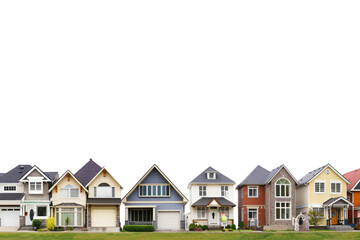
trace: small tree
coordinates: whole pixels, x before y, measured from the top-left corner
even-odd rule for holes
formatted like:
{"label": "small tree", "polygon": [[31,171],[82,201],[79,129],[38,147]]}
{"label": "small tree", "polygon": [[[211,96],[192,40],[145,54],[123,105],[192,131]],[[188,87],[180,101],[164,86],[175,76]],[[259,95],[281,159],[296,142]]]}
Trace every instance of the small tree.
{"label": "small tree", "polygon": [[317,211],[312,210],[314,209],[310,209],[308,214],[309,216],[309,223],[312,225],[314,225],[316,231],[316,229],[320,220],[319,216],[319,212]]}
{"label": "small tree", "polygon": [[46,228],[49,230],[53,231],[55,227],[55,221],[54,217],[49,217],[46,221]]}
{"label": "small tree", "polygon": [[65,220],[66,230],[68,226],[70,220],[68,216],[67,216]]}

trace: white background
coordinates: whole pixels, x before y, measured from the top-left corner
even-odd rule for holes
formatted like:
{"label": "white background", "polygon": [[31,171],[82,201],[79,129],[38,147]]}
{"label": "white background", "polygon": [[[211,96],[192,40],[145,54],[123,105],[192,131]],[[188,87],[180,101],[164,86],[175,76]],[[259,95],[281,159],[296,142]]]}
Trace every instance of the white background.
{"label": "white background", "polygon": [[18,164],[35,164],[45,171],[57,171],[61,174],[69,168],[74,173],[91,158],[110,172],[124,187],[123,196],[155,162],[188,197],[187,184],[210,165],[239,183],[259,164],[270,170],[284,163],[297,178],[329,162],[342,173],[359,168],[360,119],[359,106],[360,26],[359,1],[273,1],[198,1],[194,0],[98,1],[48,1],[0,1],[0,172],[6,172]]}

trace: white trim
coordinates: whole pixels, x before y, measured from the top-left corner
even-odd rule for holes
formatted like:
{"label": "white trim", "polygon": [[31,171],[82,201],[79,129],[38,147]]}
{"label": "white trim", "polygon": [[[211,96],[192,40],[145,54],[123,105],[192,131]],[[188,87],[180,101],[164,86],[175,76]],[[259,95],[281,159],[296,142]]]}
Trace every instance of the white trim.
{"label": "white trim", "polygon": [[[290,198],[292,197],[291,190],[292,192],[291,185],[291,181],[289,181],[290,180],[284,177],[281,177],[277,179],[274,185],[275,187],[275,192],[274,190],[275,196],[275,198]],[[281,196],[281,185],[287,186],[288,185],[289,187],[289,196]],[[289,183],[290,184],[277,184],[278,181],[282,179],[284,179],[288,181]],[[280,196],[277,196],[276,193],[276,186],[279,185],[280,187]],[[286,186],[285,188],[285,194],[286,192]]]}
{"label": "white trim", "polygon": [[156,205],[137,205],[135,206],[125,206],[125,208],[156,208]]}
{"label": "white trim", "polygon": [[355,189],[355,188],[360,182],[360,177],[359,179],[356,183],[355,185],[354,183],[354,185],[350,191],[352,192],[355,191],[360,191],[360,189]]}
{"label": "white trim", "polygon": [[[259,189],[258,186],[248,186],[248,198],[258,198],[259,192],[258,193]],[[250,190],[249,192],[250,188],[256,188],[256,196],[250,196]]]}
{"label": "white trim", "polygon": [[85,187],[88,187],[91,183],[92,181],[96,179],[99,175],[100,174],[101,174],[104,169],[106,172],[106,174],[108,174],[119,184],[120,188],[120,189],[124,189],[123,188],[115,178],[104,168],[106,167],[103,167],[88,183]]}
{"label": "white trim", "polygon": [[179,194],[179,195],[183,197],[183,202],[188,202],[188,200],[172,182],[167,177],[160,169],[155,163],[145,174],[134,186],[125,196],[123,199],[126,203],[126,198],[134,191],[139,184],[141,184],[144,179],[151,173],[154,168],[158,170],[159,172],[168,182]]}
{"label": "white trim", "polygon": [[271,179],[267,182],[267,184],[272,181],[275,176],[279,173],[282,168],[286,168],[285,169],[288,173],[293,179],[298,186],[299,184],[299,183],[296,179],[286,167],[284,164],[283,164],[276,173],[276,174],[273,175]]}
{"label": "white trim", "polygon": [[43,171],[42,171],[35,165],[31,168],[33,169],[31,169],[18,181],[22,182],[26,182],[28,180],[24,180],[26,177],[36,169],[46,180],[41,180],[47,182],[52,182],[50,178],[49,180],[49,177],[44,174]]}
{"label": "white trim", "polygon": [[328,168],[326,167],[329,167],[338,175],[348,184],[350,184],[350,182],[344,177],[334,168],[329,164],[327,164],[318,174],[314,176],[306,182],[308,183],[310,182],[319,175],[326,169]]}
{"label": "white trim", "polygon": [[[275,220],[281,220],[279,221],[287,220],[291,220],[292,218],[292,207],[291,200],[289,201],[275,201]],[[280,218],[281,216],[281,209],[284,207],[281,207],[281,203],[285,203],[285,217],[286,215],[286,203],[289,203],[289,208],[290,210],[289,215],[289,219],[285,218],[286,219],[283,219],[279,218],[281,219],[276,218],[276,208],[277,210],[276,204],[279,203],[280,203]]]}
{"label": "white trim", "polygon": [[123,201],[123,203],[137,203],[135,204],[144,203],[185,203],[182,201]]}
{"label": "white trim", "polygon": [[57,182],[56,180],[56,183],[48,190],[49,194],[57,184],[62,181],[62,180],[67,174],[67,173],[71,174],[69,175],[72,176],[77,183],[87,192],[89,191],[77,180],[77,178],[68,170],[61,176],[60,180],[59,178]]}
{"label": "white trim", "polygon": [[[341,194],[342,192],[342,182],[340,181],[330,181],[330,193],[333,194]],[[340,192],[332,192],[332,185],[331,187],[332,183],[339,183],[340,185]],[[335,191],[336,189],[336,184],[335,186]]]}
{"label": "white trim", "polygon": [[[34,195],[38,194],[39,195],[43,194],[43,181],[39,180],[32,180],[28,182],[28,194],[30,195]],[[37,183],[40,183],[41,188],[40,190],[36,190],[36,187]],[[35,185],[35,190],[31,190],[31,183],[34,183]]]}
{"label": "white trim", "polygon": [[342,196],[340,196],[337,200],[331,203],[332,204],[324,205],[325,206],[330,206],[334,205],[337,201],[342,200],[343,200],[348,203],[348,205],[354,206],[353,203],[352,203],[346,199]]}
{"label": "white trim", "polygon": [[[314,183],[314,193],[317,194],[325,194],[326,192],[326,181],[324,180],[315,180]],[[319,192],[316,192],[316,185],[315,187],[316,183],[324,183],[324,192],[320,192],[320,184],[319,187]]]}
{"label": "white trim", "polygon": [[[256,210],[256,220],[255,218],[256,222],[256,226],[258,226],[259,222],[259,209],[257,208],[251,208],[247,207],[247,213],[248,221],[249,223],[251,219],[255,219],[253,218],[250,219],[249,216],[249,212],[250,208],[252,210]],[[246,224],[248,224],[247,222]]]}

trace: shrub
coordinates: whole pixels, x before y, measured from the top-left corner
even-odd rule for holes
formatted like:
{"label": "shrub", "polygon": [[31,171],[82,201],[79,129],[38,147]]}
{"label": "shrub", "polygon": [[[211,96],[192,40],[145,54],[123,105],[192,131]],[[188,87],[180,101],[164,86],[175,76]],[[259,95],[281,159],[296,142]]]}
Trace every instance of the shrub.
{"label": "shrub", "polygon": [[229,225],[228,225],[224,228],[229,229],[232,227]]}
{"label": "shrub", "polygon": [[74,227],[67,227],[66,230],[69,231],[73,231],[74,229]]}
{"label": "shrub", "polygon": [[204,230],[208,230],[208,226],[207,225],[203,225],[202,228]]}
{"label": "shrub", "polygon": [[194,231],[196,226],[194,223],[191,223],[189,226],[189,231]]}
{"label": "shrub", "polygon": [[49,230],[53,231],[55,227],[55,221],[54,217],[49,217],[48,219],[47,217],[46,224],[46,228]]}
{"label": "shrub", "polygon": [[87,228],[83,228],[82,231],[88,231],[88,229]]}
{"label": "shrub", "polygon": [[154,232],[154,228],[153,225],[124,225],[124,230],[128,232]]}
{"label": "shrub", "polygon": [[244,229],[246,227],[243,221],[241,222],[239,227],[242,229]]}
{"label": "shrub", "polygon": [[360,225],[355,225],[354,228],[354,230],[360,230]]}
{"label": "shrub", "polygon": [[236,225],[234,224],[232,224],[231,227],[232,230],[236,230]]}
{"label": "shrub", "polygon": [[197,231],[203,231],[203,229],[197,226],[196,226],[194,230]]}
{"label": "shrub", "polygon": [[58,231],[64,231],[64,227],[55,227],[55,229],[53,230]]}
{"label": "shrub", "polygon": [[32,226],[36,228],[37,229],[39,229],[41,227],[42,221],[38,219],[34,219],[32,222]]}

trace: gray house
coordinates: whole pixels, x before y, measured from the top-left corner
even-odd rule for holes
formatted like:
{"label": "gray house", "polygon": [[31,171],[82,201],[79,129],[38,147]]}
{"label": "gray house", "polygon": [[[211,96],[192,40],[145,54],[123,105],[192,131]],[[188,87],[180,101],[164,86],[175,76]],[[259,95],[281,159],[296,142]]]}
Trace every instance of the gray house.
{"label": "gray house", "polygon": [[125,206],[125,225],[153,225],[156,230],[177,230],[184,229],[185,225],[184,220],[184,209],[188,200],[170,180],[159,168],[157,165],[153,165],[145,174],[125,196],[122,201]]}

